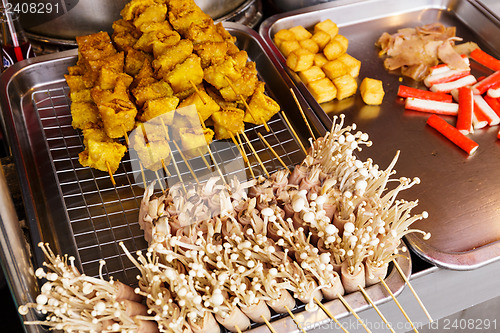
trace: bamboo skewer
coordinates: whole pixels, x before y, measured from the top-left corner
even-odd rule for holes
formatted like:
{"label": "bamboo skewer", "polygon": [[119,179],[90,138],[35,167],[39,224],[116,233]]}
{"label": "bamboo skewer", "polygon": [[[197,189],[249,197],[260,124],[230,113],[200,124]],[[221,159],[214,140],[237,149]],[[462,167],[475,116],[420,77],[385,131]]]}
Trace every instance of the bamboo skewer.
{"label": "bamboo skewer", "polygon": [[241,146],[242,154],[244,156],[244,160],[246,160],[247,164],[248,167],[253,179],[257,179],[256,178],[252,168],[251,164],[246,155],[246,151],[245,151],[243,143],[240,137],[237,132],[237,136],[236,136],[240,146]]}
{"label": "bamboo skewer", "polygon": [[171,177],[171,174],[167,168],[166,163],[165,165],[164,159],[161,159],[161,162],[163,169],[166,173],[168,177]]}
{"label": "bamboo skewer", "polygon": [[226,187],[228,187],[228,185],[218,165],[208,144],[207,143],[207,148],[210,156],[215,166],[217,171],[218,171],[219,175],[223,182]]}
{"label": "bamboo skewer", "polygon": [[116,184],[112,171],[111,173],[111,169],[108,161],[105,162],[108,172],[108,173],[110,177],[111,183],[112,181],[113,186],[116,186]]}
{"label": "bamboo skewer", "polygon": [[314,300],[320,308],[324,311],[326,315],[336,323],[345,333],[349,333],[343,326],[333,315],[316,297],[313,297]]}
{"label": "bamboo skewer", "polygon": [[207,103],[203,95],[202,95],[197,87],[192,80],[189,80],[189,82],[192,86],[194,89],[196,93],[200,98],[204,105],[208,104]]}
{"label": "bamboo skewer", "polygon": [[[230,79],[226,76],[225,77],[225,78],[231,88],[236,95],[238,96],[249,112],[254,121],[262,120],[263,119],[257,119],[253,113],[250,107],[244,98],[236,90],[236,89]],[[271,131],[270,130],[266,122],[264,120],[263,123],[263,124],[267,132]]]}
{"label": "bamboo skewer", "polygon": [[290,170],[288,167],[277,153],[273,148],[263,136],[259,131],[258,135],[259,137],[270,150],[275,156],[282,165],[290,172]]}
{"label": "bamboo skewer", "polygon": [[316,138],[308,121],[302,108],[301,104],[300,104],[294,91],[293,88],[290,88],[290,90],[295,101],[297,105],[305,123],[310,133],[311,137],[315,140],[316,140]]}
{"label": "bamboo skewer", "polygon": [[359,316],[354,310],[348,303],[342,295],[338,294],[337,295],[337,296],[342,303],[348,310],[348,311],[352,313],[353,315],[367,332],[370,333],[371,333],[371,331],[365,324]]}
{"label": "bamboo skewer", "polygon": [[188,169],[193,177],[199,186],[199,181],[196,176],[193,170],[185,156],[182,152],[179,146],[178,145],[175,140],[172,140],[176,148],[181,156],[181,157],[184,161]]}
{"label": "bamboo skewer", "polygon": [[274,329],[270,323],[265,317],[263,314],[261,317],[265,323],[266,325],[272,333],[277,333]]}
{"label": "bamboo skewer", "polygon": [[242,332],[236,324],[235,326],[237,333],[242,333]]}
{"label": "bamboo skewer", "polygon": [[144,187],[144,189],[147,189],[147,182],[144,171],[142,164],[143,163],[139,163],[139,164],[141,171],[142,178]]}
{"label": "bamboo skewer", "polygon": [[197,148],[198,152],[204,163],[209,171],[211,171],[212,170],[210,165],[206,159],[204,155],[201,151],[200,148]]}
{"label": "bamboo skewer", "polygon": [[397,262],[396,260],[393,260],[394,265],[405,282],[414,296],[430,322],[433,322],[433,319],[427,310],[425,306],[416,292],[411,284],[409,280],[403,272],[400,266]]}
{"label": "bamboo skewer", "polygon": [[303,333],[307,333],[302,327],[297,320],[295,316],[287,306],[285,304],[285,309],[286,309],[290,316],[297,326],[299,330],[303,332]]}
{"label": "bamboo skewer", "polygon": [[286,116],[286,115],[282,110],[281,113],[285,121],[292,132],[292,133],[298,142],[305,154],[307,154],[307,152],[301,141],[296,132],[294,129]]}
{"label": "bamboo skewer", "polygon": [[365,298],[375,310],[380,317],[387,326],[392,333],[396,333],[391,326],[376,304],[375,304],[371,298],[367,293],[365,289],[360,285],[359,284],[359,289]]}
{"label": "bamboo skewer", "polygon": [[269,178],[270,176],[263,163],[250,141],[244,132],[241,132],[242,135],[249,146],[260,165],[267,176]]}
{"label": "bamboo skewer", "polygon": [[418,331],[415,327],[413,323],[401,305],[384,280],[383,278],[379,277],[380,282],[381,282],[384,287],[388,292],[406,319],[410,324],[413,330],[417,333],[418,333]]}

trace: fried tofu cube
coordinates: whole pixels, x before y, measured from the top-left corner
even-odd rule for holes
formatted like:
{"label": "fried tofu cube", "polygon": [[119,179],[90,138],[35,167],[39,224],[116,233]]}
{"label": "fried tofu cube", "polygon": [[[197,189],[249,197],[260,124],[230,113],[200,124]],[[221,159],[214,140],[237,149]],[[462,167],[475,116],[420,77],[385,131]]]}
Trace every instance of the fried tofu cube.
{"label": "fried tofu cube", "polygon": [[296,72],[304,71],[313,65],[314,59],[314,54],[307,50],[301,48],[291,52],[286,61],[287,66],[291,69]]}
{"label": "fried tofu cube", "polygon": [[203,80],[204,74],[203,70],[201,66],[201,59],[196,54],[192,54],[183,62],[177,65],[170,71],[166,77],[166,81],[169,82],[175,94],[176,93],[189,89],[194,85],[200,84]]}
{"label": "fried tofu cube", "polygon": [[333,80],[332,80],[334,84],[337,89],[337,99],[340,100],[351,96],[355,94],[357,90],[357,82],[355,78],[348,74],[338,77]]}
{"label": "fried tofu cube", "polygon": [[259,82],[258,86],[251,98],[249,104],[249,110],[247,109],[245,114],[244,121],[249,123],[258,124],[262,124],[266,122],[271,119],[273,115],[280,111],[280,105],[270,97],[265,94],[265,85],[263,82]]}
{"label": "fried tofu cube", "polygon": [[330,80],[332,80],[343,75],[348,74],[348,69],[346,65],[342,62],[336,59],[336,60],[329,61],[325,64],[322,67],[322,68],[326,75]]}
{"label": "fried tofu cube", "polygon": [[303,82],[307,84],[307,83],[321,79],[325,77],[325,73],[320,67],[312,65],[309,69],[299,72],[299,76]]}
{"label": "fried tofu cube", "polygon": [[99,87],[101,86],[95,86],[91,91],[92,99],[97,105],[110,102],[117,100],[121,100],[123,101],[130,102],[130,100],[126,83],[122,80],[118,79],[113,90],[104,90]]}
{"label": "fried tofu cube", "polygon": [[367,77],[363,79],[363,80],[360,86],[360,90],[361,96],[364,102],[369,105],[379,105],[382,103],[385,93],[383,87],[382,81],[380,80],[372,79]]}
{"label": "fried tofu cube", "polygon": [[357,59],[346,53],[338,57],[338,60],[342,61],[347,67],[350,75],[353,77],[358,77],[361,65],[361,61]]}
{"label": "fried tofu cube", "polygon": [[338,34],[332,39],[339,41],[344,47],[346,51],[348,48],[349,43],[348,39],[344,35]]}
{"label": "fried tofu cube", "polygon": [[325,77],[325,78],[318,80],[310,82],[307,86],[308,89],[311,93],[318,103],[322,103],[330,101],[335,98],[337,94],[337,90],[335,86],[332,81]]}
{"label": "fried tofu cube", "polygon": [[94,103],[86,102],[71,102],[72,127],[74,128],[85,129],[96,125],[100,123],[100,118],[97,107]]}
{"label": "fried tofu cube", "polygon": [[237,67],[237,63],[232,57],[226,56],[224,61],[213,65],[209,67],[204,70],[204,75],[203,79],[214,87],[219,90],[229,85],[228,80],[234,81],[238,80],[241,76],[241,72]]}
{"label": "fried tofu cube", "polygon": [[233,135],[240,132],[244,131],[244,124],[243,120],[245,116],[245,111],[238,108],[232,107],[223,107],[218,111],[212,114],[211,118],[213,122],[216,139],[222,140],[223,139],[229,139]]}
{"label": "fried tofu cube", "polygon": [[159,77],[165,78],[170,71],[178,64],[183,62],[192,54],[193,50],[193,43],[187,39],[183,39],[176,44],[167,49],[163,54],[158,57],[152,62],[152,66],[157,70]]}
{"label": "fried tofu cube", "polygon": [[311,38],[312,34],[306,29],[302,26],[298,25],[288,29],[290,31],[294,34],[296,40],[300,41],[303,40]]}
{"label": "fried tofu cube", "polygon": [[248,62],[245,67],[241,68],[241,76],[238,80],[232,81],[232,84],[221,89],[219,91],[224,100],[229,101],[238,101],[242,98],[246,98],[250,96],[254,93],[258,80],[256,66],[255,62]]}
{"label": "fried tofu cube", "polygon": [[115,101],[98,105],[99,114],[102,120],[104,129],[110,138],[119,138],[124,136],[125,132],[131,131],[135,126],[135,119],[137,112],[134,104],[128,101],[116,100]]}
{"label": "fried tofu cube", "polygon": [[283,41],[287,41],[296,40],[295,34],[291,31],[287,29],[280,29],[274,36],[274,41],[278,49]]}
{"label": "fried tofu cube", "polygon": [[310,39],[306,39],[299,41],[300,47],[301,47],[309,51],[314,54],[318,53],[319,51],[319,47],[317,43],[314,40]]}
{"label": "fried tofu cube", "polygon": [[333,39],[324,47],[323,52],[325,56],[328,60],[333,60],[337,58],[346,52],[346,48],[337,40]]}
{"label": "fried tofu cube", "polygon": [[156,99],[158,98],[172,96],[173,92],[172,88],[168,83],[162,80],[145,86],[139,86],[133,89],[132,93],[136,100],[136,104],[140,107],[142,107],[144,103],[148,100]]}
{"label": "fried tofu cube", "polygon": [[144,105],[144,111],[140,118],[141,121],[145,122],[150,120],[158,116],[176,109],[179,103],[179,99],[173,95],[169,97],[164,97],[152,100],[147,100]]}
{"label": "fried tofu cube", "polygon": [[323,53],[318,53],[314,55],[314,58],[313,65],[321,68],[322,66],[328,62],[328,60],[324,55]]}
{"label": "fried tofu cube", "polygon": [[87,145],[87,149],[79,154],[79,161],[82,166],[91,167],[106,172],[115,173],[119,166],[119,164],[127,149],[126,146],[116,142],[102,142],[89,139]]}
{"label": "fried tofu cube", "polygon": [[338,25],[329,19],[324,20],[318,23],[314,26],[314,32],[323,31],[329,34],[331,38],[334,38],[337,34],[339,30]]}
{"label": "fried tofu cube", "polygon": [[133,77],[125,73],[117,73],[113,71],[106,67],[102,67],[99,72],[99,75],[96,82],[96,86],[103,90],[110,90],[114,89],[119,81],[126,87],[130,86],[133,80]]}
{"label": "fried tofu cube", "polygon": [[300,48],[300,45],[298,41],[296,40],[289,40],[291,41],[286,40],[282,42],[279,49],[285,57],[285,58],[289,56],[289,54],[295,50]]}
{"label": "fried tofu cube", "polygon": [[324,50],[323,49],[331,39],[331,35],[326,32],[321,30],[317,30],[312,36],[311,39],[316,42],[320,50]]}
{"label": "fried tofu cube", "polygon": [[195,92],[186,98],[179,104],[179,108],[194,104],[200,117],[202,121],[206,121],[212,114],[220,109],[220,107],[203,89],[199,89],[199,93]]}

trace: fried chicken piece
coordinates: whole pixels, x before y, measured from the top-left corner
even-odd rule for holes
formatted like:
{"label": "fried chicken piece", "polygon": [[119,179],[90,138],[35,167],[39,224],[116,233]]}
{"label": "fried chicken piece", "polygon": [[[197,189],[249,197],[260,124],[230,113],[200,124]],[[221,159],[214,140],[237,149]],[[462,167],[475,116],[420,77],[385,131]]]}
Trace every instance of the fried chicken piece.
{"label": "fried chicken piece", "polygon": [[147,100],[151,100],[164,97],[168,97],[173,95],[173,91],[171,86],[165,81],[161,80],[144,86],[139,86],[133,89],[132,92],[133,95],[136,99],[136,103],[138,107],[142,107]]}
{"label": "fried chicken piece", "polygon": [[86,71],[83,75],[83,79],[85,83],[88,87],[93,87],[98,77],[100,68],[106,66],[110,70],[119,73],[123,72],[124,64],[124,52],[120,52],[115,54],[108,57],[97,60],[93,60],[88,62],[88,67]]}
{"label": "fried chicken piece", "polygon": [[149,31],[145,33],[139,38],[133,48],[146,52],[153,53],[156,44],[156,52],[161,54],[160,50],[164,50],[165,48],[176,44],[181,38],[179,34],[176,31],[160,29],[156,30]]}
{"label": "fried chicken piece", "polygon": [[91,102],[93,101],[91,95],[91,89],[81,89],[83,90],[74,91],[70,92],[70,97],[71,101],[76,102]]}
{"label": "fried chicken piece", "polygon": [[238,79],[232,82],[232,85],[223,88],[219,91],[222,97],[227,101],[237,101],[242,98],[246,99],[254,93],[258,80],[256,66],[254,62],[248,62],[246,66],[241,69],[241,77]]}
{"label": "fried chicken piece", "polygon": [[139,71],[135,76],[134,74],[134,79],[129,89],[133,92],[135,88],[140,87],[144,87],[153,83],[157,82],[159,80],[156,80],[154,76],[154,72],[151,61],[147,59],[145,59],[140,67]]}
{"label": "fried chicken piece", "polygon": [[198,127],[199,128],[181,128],[179,133],[181,141],[181,148],[183,153],[186,158],[193,158],[199,156],[208,152],[207,144],[208,146],[213,140],[214,133],[211,129]]}
{"label": "fried chicken piece", "polygon": [[148,8],[157,4],[154,0],[133,0],[129,2],[128,2],[120,12],[121,17],[125,20],[129,21],[133,21],[141,15]]}
{"label": "fried chicken piece", "polygon": [[130,22],[122,19],[116,21],[112,23],[113,30],[112,39],[116,46],[119,51],[127,51],[133,48],[133,46],[141,35],[136,29],[134,25]]}
{"label": "fried chicken piece", "polygon": [[181,35],[185,36],[189,27],[193,24],[194,25],[205,25],[207,21],[213,21],[210,16],[206,14],[198,7],[194,1],[190,0],[170,0],[168,3],[168,19],[176,31],[177,30]]}
{"label": "fried chicken piece", "polygon": [[223,42],[224,38],[220,35],[214,25],[213,20],[209,19],[205,19],[202,24],[191,24],[188,28],[185,34],[185,37],[193,42],[193,44],[197,44],[205,42]]}
{"label": "fried chicken piece", "polygon": [[101,123],[101,122],[97,107],[93,102],[71,102],[72,127],[74,128],[85,129],[91,127],[96,126]]}
{"label": "fried chicken piece", "polygon": [[199,93],[195,92],[190,95],[186,98],[179,104],[179,108],[194,104],[200,117],[202,121],[206,121],[212,114],[220,109],[220,106],[206,93],[204,89],[200,86]]}
{"label": "fried chicken piece", "polygon": [[143,166],[150,170],[155,171],[162,168],[162,160],[166,166],[171,161],[170,149],[166,134],[162,126],[149,122],[147,123],[139,123],[136,129],[131,133],[130,140],[130,146],[137,155]]}
{"label": "fried chicken piece", "polygon": [[79,161],[82,166],[91,167],[96,169],[114,174],[118,168],[121,160],[125,154],[127,147],[114,141],[110,142],[105,141],[103,142],[94,140],[92,138],[87,141],[87,148],[79,154]]}
{"label": "fried chicken piece", "polygon": [[250,100],[249,106],[251,111],[247,110],[245,114],[244,121],[249,123],[258,124],[262,124],[265,122],[269,121],[270,118],[280,110],[279,104],[271,98],[265,94],[265,85],[263,82],[259,82],[255,91]]}
{"label": "fried chicken piece", "polygon": [[[151,54],[138,50],[132,48],[128,50],[125,59],[125,64],[124,71],[131,76],[136,77],[143,66],[144,62],[146,61],[150,64],[154,58]],[[153,73],[151,71],[151,77],[153,77]]]}
{"label": "fried chicken piece", "polygon": [[231,138],[231,134],[235,134],[244,131],[244,125],[243,121],[245,114],[243,110],[233,107],[225,107],[216,112],[212,114],[211,119],[213,120],[216,139],[222,140]]}
{"label": "fried chicken piece", "polygon": [[220,62],[209,67],[204,70],[204,80],[219,90],[229,85],[227,79],[231,80],[232,82],[237,80],[241,77],[241,73],[237,67],[237,65],[233,58],[226,56],[224,61]]}
{"label": "fried chicken piece", "polygon": [[201,64],[204,69],[219,62],[223,61],[228,50],[227,42],[205,42],[194,45],[194,50],[201,59]]}
{"label": "fried chicken piece", "polygon": [[92,100],[98,105],[115,101],[119,100],[127,102],[131,102],[128,92],[128,85],[130,84],[128,78],[126,78],[126,81],[122,78],[117,75],[117,78],[115,82],[114,89],[112,90],[103,90],[100,86],[96,86],[91,90]]}
{"label": "fried chicken piece", "polygon": [[110,138],[119,138],[124,136],[125,132],[131,131],[135,125],[135,119],[137,112],[135,105],[129,101],[126,101],[117,99],[112,102],[104,103],[98,105],[99,114],[102,120],[104,129]]}
{"label": "fried chicken piece", "polygon": [[144,105],[144,111],[140,118],[141,121],[146,122],[156,117],[176,109],[179,103],[179,99],[174,96],[169,97],[164,97],[152,100],[146,101]]}
{"label": "fried chicken piece", "polygon": [[167,75],[165,79],[169,82],[174,92],[175,93],[183,91],[191,88],[193,84],[196,85],[200,84],[202,82],[204,75],[203,70],[201,66],[201,60],[196,54],[191,54],[185,61],[181,63],[176,65]]}
{"label": "fried chicken piece", "polygon": [[104,66],[99,70],[99,74],[96,82],[96,86],[103,90],[109,90],[116,89],[118,82],[128,88],[133,81],[133,77],[125,73],[121,72],[122,73],[117,73],[108,68],[109,67]]}
{"label": "fried chicken piece", "polygon": [[77,75],[65,74],[64,76],[67,83],[70,89],[70,92],[76,92],[82,90],[87,89],[83,80],[83,76],[81,75]]}
{"label": "fried chicken piece", "polygon": [[158,77],[165,78],[170,71],[178,64],[184,61],[192,54],[193,50],[193,45],[191,41],[183,39],[176,44],[172,46],[165,50],[163,54],[153,60],[152,65],[158,73]]}
{"label": "fried chicken piece", "polygon": [[80,36],[76,37],[77,44],[80,57],[85,61],[93,61],[105,58],[114,55],[116,51],[111,41],[109,34],[101,31],[101,32],[84,36]]}
{"label": "fried chicken piece", "polygon": [[167,6],[163,4],[157,4],[159,3],[146,7],[140,14],[135,16],[133,20],[133,24],[138,30],[144,31],[143,26],[149,25],[152,23],[158,23],[166,21],[167,11]]}
{"label": "fried chicken piece", "polygon": [[84,147],[88,148],[88,144],[89,140],[91,140],[99,142],[115,142],[114,140],[108,137],[106,133],[102,127],[96,126],[98,127],[90,127],[82,130]]}

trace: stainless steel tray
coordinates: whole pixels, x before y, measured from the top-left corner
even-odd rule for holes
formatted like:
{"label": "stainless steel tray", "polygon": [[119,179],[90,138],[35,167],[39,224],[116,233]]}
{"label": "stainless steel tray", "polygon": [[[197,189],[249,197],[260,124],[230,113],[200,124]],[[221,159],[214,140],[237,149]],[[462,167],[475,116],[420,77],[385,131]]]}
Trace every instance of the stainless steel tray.
{"label": "stainless steel tray", "polygon": [[[403,101],[396,96],[399,84],[419,86],[415,81],[386,72],[377,53],[379,49],[374,45],[384,30],[391,33],[402,27],[412,27],[435,22],[457,27],[457,35],[468,41],[476,41],[484,50],[500,58],[500,19],[475,0],[368,0],[363,1],[337,1],[271,17],[261,24],[260,33],[273,51],[277,61],[293,80],[314,111],[328,127],[334,114],[345,113],[347,122],[355,122],[361,130],[368,133],[374,142],[374,146],[359,155],[364,156],[370,155],[383,167],[388,165],[396,150],[401,150],[401,155],[396,167],[399,175],[409,177],[419,176],[421,183],[403,194],[407,199],[420,199],[418,209],[429,211],[430,218],[417,223],[415,227],[431,232],[432,236],[429,241],[423,241],[420,235],[410,235],[406,238],[413,250],[423,258],[439,266],[461,270],[476,268],[500,258],[500,167],[500,146],[496,136],[498,126],[477,131],[471,137],[480,144],[478,152],[469,158],[459,149],[425,124],[428,115],[404,110]],[[339,25],[340,33],[349,38],[348,53],[362,61],[359,84],[364,76],[383,80],[386,95],[381,106],[366,106],[359,95],[342,101],[336,101],[319,105],[305,87],[296,74],[286,69],[285,60],[272,41],[272,37],[278,30],[298,25],[308,28],[328,17]],[[476,77],[490,73],[479,65],[472,63],[472,70]]]}
{"label": "stainless steel tray", "polygon": [[[117,186],[113,186],[107,173],[83,167],[78,162],[78,153],[83,150],[81,133],[71,127],[69,91],[63,76],[77,58],[76,50],[40,57],[12,67],[3,74],[0,81],[0,97],[5,124],[13,154],[20,173],[21,183],[33,245],[40,241],[49,242],[56,253],[75,255],[83,272],[92,276],[98,276],[99,260],[106,259],[105,274],[132,285],[136,283],[137,271],[119,248],[118,242],[123,241],[130,251],[145,249],[147,245],[137,222],[140,201],[144,192],[142,179],[133,174],[130,156],[126,155],[114,177]],[[256,32],[244,26],[232,23],[225,23],[225,27],[235,36],[239,47],[248,52],[250,60],[255,61],[259,75],[266,83],[267,91],[281,106],[303,143],[307,142],[308,132],[289,89],[293,86],[292,82],[277,69],[269,56],[269,50]],[[246,132],[269,172],[282,167],[257,136],[258,131],[262,134],[289,166],[303,160],[304,154],[281,115],[276,115],[268,123],[271,130],[268,134],[262,126],[249,127]],[[396,295],[404,288],[404,281],[393,270],[386,281]],[[377,303],[391,299],[379,285],[367,288],[370,295]],[[326,128],[310,109],[305,111],[316,134],[323,134]],[[346,297],[354,307],[360,309],[368,306],[361,294],[355,293]],[[293,323],[289,317],[277,316],[277,327],[282,327],[282,332],[290,332]],[[231,162],[227,156],[237,149],[217,149],[212,147],[218,161]],[[337,301],[325,305],[336,315],[345,317],[348,313]],[[397,260],[408,277],[411,271],[410,257],[407,253]],[[327,319],[319,313],[301,313],[311,324]],[[43,255],[36,246],[32,246],[37,267],[43,262]],[[254,172],[259,172],[260,167],[250,154]],[[305,107],[306,103],[296,90],[300,103]],[[178,163],[182,165],[182,158],[177,158]],[[182,176],[189,177],[187,170]]]}

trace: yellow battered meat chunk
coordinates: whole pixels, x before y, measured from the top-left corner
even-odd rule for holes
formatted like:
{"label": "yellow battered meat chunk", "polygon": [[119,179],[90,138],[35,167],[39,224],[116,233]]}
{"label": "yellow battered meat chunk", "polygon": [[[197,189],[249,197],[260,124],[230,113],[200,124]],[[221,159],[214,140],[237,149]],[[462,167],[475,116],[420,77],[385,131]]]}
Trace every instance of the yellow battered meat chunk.
{"label": "yellow battered meat chunk", "polygon": [[135,15],[133,21],[133,25],[140,30],[143,31],[142,26],[144,25],[148,25],[152,23],[164,22],[166,18],[167,12],[167,6],[163,4],[156,4],[149,6],[142,11],[139,15]]}
{"label": "yellow battered meat chunk", "polygon": [[102,67],[99,72],[99,75],[96,82],[96,86],[103,90],[111,90],[115,88],[118,82],[128,88],[133,81],[133,77],[125,73],[117,73],[113,71],[106,67]]}
{"label": "yellow battered meat chunk", "polygon": [[148,121],[156,117],[176,109],[176,108],[179,103],[179,99],[174,96],[169,97],[164,97],[152,100],[146,101],[144,105],[144,113],[140,116],[140,120],[144,122]]}
{"label": "yellow battered meat chunk", "polygon": [[157,81],[154,77],[154,73],[153,68],[151,65],[151,61],[145,59],[140,67],[139,71],[138,72],[135,76],[130,88],[132,92],[133,93],[134,93],[134,89],[138,87],[144,87],[153,83],[157,82]]}
{"label": "yellow battered meat chunk", "polygon": [[124,7],[120,12],[120,16],[121,14],[122,18],[128,21],[132,21],[137,18],[148,8],[157,4],[154,0],[132,0],[124,6]]}
{"label": "yellow battered meat chunk", "polygon": [[79,160],[80,164],[87,167],[91,167],[96,169],[114,174],[118,168],[119,164],[127,149],[124,145],[116,142],[102,142],[89,139],[87,143],[87,149],[79,154]]}
{"label": "yellow battered meat chunk", "polygon": [[195,92],[186,98],[179,104],[179,108],[194,104],[200,117],[202,121],[206,121],[212,114],[220,109],[220,107],[203,89],[199,89],[199,93]]}
{"label": "yellow battered meat chunk", "polygon": [[162,168],[162,160],[165,165],[168,165],[171,157],[169,143],[163,127],[160,125],[147,122],[149,123],[139,123],[136,129],[131,133],[130,140],[130,147],[136,152],[139,159],[143,166],[150,170],[156,171]]}
{"label": "yellow battered meat chunk", "polygon": [[132,93],[136,99],[137,106],[142,107],[144,103],[148,100],[171,96],[173,95],[173,91],[170,84],[162,80],[143,86],[139,86],[133,89]]}
{"label": "yellow battered meat chunk", "polygon": [[72,127],[76,129],[76,128],[83,129],[99,124],[101,122],[97,107],[94,103],[84,102],[72,102],[71,107],[72,123]]}
{"label": "yellow battered meat chunk", "polygon": [[110,70],[118,73],[123,72],[124,64],[124,54],[122,51],[111,56],[97,60],[89,61],[87,71],[83,74],[84,76],[83,78],[85,83],[89,88],[93,87],[98,77],[100,68],[106,66]]}
{"label": "yellow battered meat chunk", "polygon": [[179,133],[181,141],[181,147],[182,151],[186,158],[193,158],[199,156],[208,152],[207,145],[211,143],[213,139],[214,133],[211,129],[207,128],[202,128],[181,128]]}
{"label": "yellow battered meat chunk", "polygon": [[220,88],[220,93],[226,101],[238,101],[242,98],[247,98],[253,94],[255,90],[258,80],[257,75],[257,71],[254,62],[248,62],[246,66],[241,69],[241,74],[240,78],[232,82],[232,84],[221,89]]}
{"label": "yellow battered meat chunk", "polygon": [[162,30],[154,30],[143,33],[141,37],[137,41],[134,46],[134,48],[146,52],[152,53],[156,44],[165,44],[164,47],[167,47],[175,44],[180,40],[180,36],[177,32],[169,30],[165,30],[161,29]]}
{"label": "yellow battered meat chunk", "polygon": [[217,63],[223,61],[228,51],[227,42],[206,42],[200,43],[194,46],[194,50],[198,56],[200,56],[201,60],[201,64],[204,69],[209,66]]}
{"label": "yellow battered meat chunk", "polygon": [[232,57],[226,56],[224,61],[220,62],[209,67],[204,70],[204,80],[219,90],[229,85],[228,78],[232,82],[237,80],[241,77],[241,73],[238,68],[236,62]]}
{"label": "yellow battered meat chunk", "polygon": [[200,58],[196,54],[191,54],[185,61],[181,63],[176,65],[167,75],[165,79],[169,82],[175,94],[176,93],[192,88],[192,84],[196,85],[201,83],[204,76]]}
{"label": "yellow battered meat chunk", "polygon": [[211,119],[213,120],[216,139],[222,140],[231,138],[231,135],[244,131],[244,125],[243,120],[245,116],[245,112],[243,110],[233,107],[225,107],[211,115]]}
{"label": "yellow battered meat chunk", "polygon": [[106,133],[102,127],[90,127],[82,130],[83,136],[83,143],[85,148],[87,148],[89,144],[88,145],[89,140],[92,140],[98,142],[115,142],[114,140],[108,137]]}
{"label": "yellow battered meat chunk", "polygon": [[206,42],[223,42],[224,38],[219,34],[212,20],[208,19],[203,22],[203,25],[193,25],[195,24],[190,25],[184,37],[190,40],[195,44]]}
{"label": "yellow battered meat chunk", "polygon": [[183,39],[176,44],[166,49],[164,53],[155,59],[152,64],[158,73],[158,77],[165,78],[170,71],[178,64],[183,62],[192,54],[193,50],[193,45],[191,41]]}
{"label": "yellow battered meat chunk", "polygon": [[116,53],[114,46],[112,45],[110,36],[105,32],[99,32],[99,33],[83,36],[75,37],[78,45],[78,50],[81,58],[85,61],[92,61],[97,60],[108,57]]}
{"label": "yellow battered meat chunk", "polygon": [[128,90],[127,82],[120,78],[115,81],[115,86],[113,90],[104,90],[99,86],[95,86],[91,91],[92,99],[97,105],[112,102],[116,100],[126,101],[127,102],[131,102],[129,97]]}
{"label": "yellow battered meat chunk", "polygon": [[135,119],[137,112],[137,110],[134,104],[128,101],[119,100],[115,100],[112,102],[104,103],[98,105],[99,114],[102,120],[104,129],[105,129],[107,135],[112,138],[119,138],[124,136],[125,132],[131,131],[135,125]]}
{"label": "yellow battered meat chunk", "polygon": [[255,92],[252,96],[249,105],[251,111],[250,113],[248,109],[245,114],[244,121],[247,122],[257,124],[262,124],[267,121],[275,114],[280,111],[280,105],[271,98],[265,94],[265,84],[262,82],[260,82]]}
{"label": "yellow battered meat chunk", "polygon": [[84,90],[72,91],[70,94],[70,99],[74,102],[91,102],[93,101],[91,95],[91,89],[82,89]]}
{"label": "yellow battered meat chunk", "polygon": [[169,0],[167,5],[169,10],[168,15],[169,22],[171,23],[175,30],[179,31],[180,35],[185,35],[187,31],[191,25],[205,25],[207,21],[212,21],[211,17],[206,14],[198,7],[194,1],[190,0]]}
{"label": "yellow battered meat chunk", "polygon": [[83,90],[87,88],[84,83],[82,75],[75,75],[65,74],[64,76],[69,87],[71,92],[75,92],[81,90]]}

